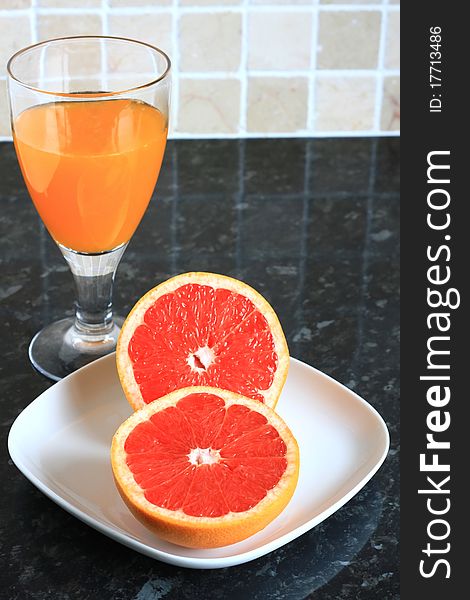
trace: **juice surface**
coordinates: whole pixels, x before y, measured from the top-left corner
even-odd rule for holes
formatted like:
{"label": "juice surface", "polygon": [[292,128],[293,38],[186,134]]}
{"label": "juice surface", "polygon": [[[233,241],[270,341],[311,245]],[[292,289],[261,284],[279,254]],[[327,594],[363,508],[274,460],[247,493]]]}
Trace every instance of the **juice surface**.
{"label": "juice surface", "polygon": [[14,141],[22,172],[32,199],[43,221],[54,239],[61,244],[76,251],[95,253],[113,249],[131,238],[147,207],[157,179],[163,157],[167,135],[167,120],[161,112],[145,103],[127,99],[112,100],[59,102],[40,105],[26,110],[17,117],[13,126]]}

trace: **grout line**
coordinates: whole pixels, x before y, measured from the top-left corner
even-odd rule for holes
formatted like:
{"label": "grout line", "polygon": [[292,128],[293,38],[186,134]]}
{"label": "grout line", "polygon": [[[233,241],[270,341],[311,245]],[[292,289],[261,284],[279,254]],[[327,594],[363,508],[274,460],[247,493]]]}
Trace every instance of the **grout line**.
{"label": "grout line", "polygon": [[[105,42],[102,40],[100,41],[101,57],[101,89],[107,90],[109,85],[109,73],[107,68],[108,62],[108,55]],[[102,34],[107,36],[109,33],[109,23],[108,16],[109,0],[102,0],[101,22]]]}
{"label": "grout line", "polygon": [[373,76],[379,72],[392,76],[399,75],[400,71],[397,69],[378,69],[371,69],[367,70],[363,69],[351,69],[347,70],[341,69],[336,70],[334,69],[319,69],[316,71],[320,74],[327,76],[338,76],[345,77],[352,76],[350,77],[369,76]]}
{"label": "grout line", "polygon": [[313,132],[315,129],[316,97],[315,85],[316,79],[317,54],[319,26],[319,12],[317,8],[313,13],[312,17],[314,21],[312,25],[311,58],[308,91],[307,125],[307,129]]}
{"label": "grout line", "polygon": [[375,196],[376,171],[377,167],[377,151],[378,153],[377,144],[377,140],[373,140],[371,147],[371,150],[369,167],[368,196]]}
{"label": "grout line", "polygon": [[38,34],[37,13],[37,0],[31,0],[31,7],[29,11],[31,32],[32,42],[34,44],[38,42],[39,38]]}
{"label": "grout line", "polygon": [[374,118],[374,127],[376,130],[380,130],[381,115],[382,110],[383,94],[384,68],[386,44],[386,39],[388,28],[388,14],[387,7],[383,6],[381,25],[379,46],[378,65],[376,81],[375,107]]}
{"label": "grout line", "polygon": [[244,176],[246,155],[245,154],[245,142],[243,141],[238,144],[238,179],[238,192],[235,196],[236,226],[235,260],[236,275],[239,279],[242,275],[241,271],[243,262],[242,258],[243,242],[242,236],[243,226],[243,204],[245,197],[245,181]]}
{"label": "grout line", "polygon": [[248,96],[248,29],[249,25],[248,20],[248,0],[243,0],[242,24],[241,39],[240,76],[240,110],[238,128],[239,133],[243,136],[247,130],[247,118]]}
{"label": "grout line", "polygon": [[[364,70],[354,69],[345,70],[343,69],[316,69],[316,74],[328,77],[373,77],[379,72],[386,76],[399,76],[400,72],[398,69],[385,69],[381,71],[377,69]],[[243,78],[244,72],[242,68],[234,71],[215,71],[197,72],[185,71],[180,73],[180,79],[210,79]],[[276,71],[249,69],[249,76],[277,78],[300,77],[305,77],[309,78],[312,74],[312,68],[304,70]]]}
{"label": "grout line", "polygon": [[178,202],[179,198],[178,181],[178,150],[175,145],[172,149],[173,153],[171,163],[172,169],[173,201],[172,200],[170,233],[171,237],[171,246],[172,250],[170,257],[172,275],[177,274],[178,260],[179,256],[178,247]]}
{"label": "grout line", "polygon": [[[243,198],[245,207],[256,198],[261,202],[273,202],[294,201],[303,202],[306,194],[313,200],[321,200],[342,201],[347,199],[358,200],[368,198],[370,194],[365,189],[357,192],[333,192],[311,191],[307,194],[304,190],[300,190],[290,193],[278,193],[272,192],[259,194],[251,193],[244,193]],[[210,201],[220,199],[222,192],[218,192],[170,194],[161,197],[172,202],[177,195],[180,200],[195,203],[200,202],[204,203]],[[395,200],[399,202],[400,198],[399,192],[373,192],[374,199],[383,200]],[[230,192],[229,196],[236,200],[238,192]],[[199,144],[201,140],[191,140],[191,144]],[[355,250],[345,250],[344,253],[353,252],[361,252],[357,249]],[[378,141],[380,138],[375,138],[371,141]],[[243,143],[244,140],[235,140]],[[312,140],[314,146],[316,140]],[[368,142],[372,138],[367,138]],[[177,144],[172,145],[177,148]],[[240,144],[240,146],[245,146],[245,144]],[[324,254],[328,254],[327,249]]]}
{"label": "grout line", "polygon": [[179,64],[180,60],[178,39],[179,41],[179,19],[177,18],[178,0],[173,0],[172,8],[173,7],[171,26],[171,40],[172,54],[170,58],[172,63],[171,96],[170,113],[170,117],[172,120],[172,131],[177,131],[178,124],[179,104],[179,87],[180,71]]}
{"label": "grout line", "polygon": [[[393,69],[362,71],[354,71],[332,70],[324,71],[320,69],[315,71],[313,77],[317,76],[334,77],[342,77],[346,78],[351,77],[372,77],[379,75],[393,77],[399,77],[400,73],[399,70]],[[179,79],[200,80],[243,79],[243,70],[238,71],[220,72],[221,71],[207,72],[183,72],[179,73]],[[278,78],[303,77],[308,78],[312,75],[311,70],[293,71],[264,71],[250,70],[249,73],[251,77],[261,77]],[[174,56],[170,56],[174,72],[175,66],[176,61]],[[5,79],[6,75],[0,75],[0,80]],[[153,75],[153,73],[148,73],[147,75]]]}
{"label": "grout line", "polygon": [[[328,70],[318,69],[316,74],[327,77],[372,77],[379,73],[385,76],[399,77],[400,73],[399,69],[353,70]],[[186,71],[179,74],[179,79],[225,79],[229,78],[242,79],[244,70],[240,69],[236,71],[222,71],[192,72]],[[250,76],[277,78],[298,77],[309,77],[311,74],[311,69],[307,70],[277,71],[255,70],[249,70]],[[171,57],[173,68],[175,70],[174,66],[176,62],[175,57]],[[5,79],[5,75],[0,75],[0,79]]]}
{"label": "grout line", "polygon": [[[297,322],[300,327],[304,327],[304,305],[302,301],[304,293],[306,276],[306,269],[308,254],[307,250],[308,246],[308,228],[310,217],[310,203],[314,200],[310,196],[309,187],[311,156],[311,144],[307,142],[306,147],[305,165],[304,182],[304,191],[302,201],[302,215],[300,229],[300,238],[298,272],[298,284],[297,291],[298,301],[297,308],[295,312],[297,316]],[[292,343],[296,345],[297,355],[300,341]]]}
{"label": "grout line", "polygon": [[364,243],[361,255],[362,256],[361,282],[360,287],[361,291],[360,296],[360,301],[357,308],[357,336],[358,342],[351,363],[351,377],[358,380],[357,373],[358,366],[363,350],[364,330],[365,326],[364,319],[368,316],[366,312],[366,298],[368,287],[368,280],[370,240],[374,207],[375,176],[377,165],[377,139],[372,142],[369,166],[369,172],[368,193],[366,209],[366,227],[364,235]]}
{"label": "grout line", "polygon": [[109,12],[110,8],[109,4],[109,0],[102,0],[102,31],[103,35],[109,35]]}

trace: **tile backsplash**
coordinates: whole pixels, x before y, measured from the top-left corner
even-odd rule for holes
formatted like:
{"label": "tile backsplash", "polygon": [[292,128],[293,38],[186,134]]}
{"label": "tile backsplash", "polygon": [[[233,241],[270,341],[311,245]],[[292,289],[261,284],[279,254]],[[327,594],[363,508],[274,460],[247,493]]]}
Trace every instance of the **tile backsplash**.
{"label": "tile backsplash", "polygon": [[173,65],[171,137],[225,137],[398,135],[400,125],[400,32],[400,4],[395,0],[5,0],[0,1],[0,139],[8,139],[10,132],[6,101],[5,64],[9,56],[19,48],[48,38],[84,34],[107,34],[140,39],[161,47],[171,56]]}

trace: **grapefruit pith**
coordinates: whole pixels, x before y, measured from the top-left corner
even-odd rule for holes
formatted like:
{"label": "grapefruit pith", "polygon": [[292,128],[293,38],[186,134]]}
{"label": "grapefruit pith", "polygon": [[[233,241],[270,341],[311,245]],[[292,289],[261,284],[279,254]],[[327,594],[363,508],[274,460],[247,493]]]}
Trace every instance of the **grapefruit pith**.
{"label": "grapefruit pith", "polygon": [[232,392],[209,387],[193,387],[177,390],[137,411],[122,424],[114,436],[111,451],[112,466],[116,484],[123,499],[135,516],[163,539],[184,546],[196,548],[220,547],[240,541],[261,530],[280,513],[292,497],[298,479],[299,455],[297,443],[285,423],[271,408],[256,400],[245,398]]}
{"label": "grapefruit pith", "polygon": [[123,325],[117,345],[117,367],[123,390],[134,411],[174,390],[189,386],[210,386],[229,390],[250,398],[259,400],[274,408],[286,379],[289,361],[287,344],[279,321],[273,309],[263,297],[251,287],[233,278],[215,274],[194,272],[179,275],[153,288],[137,302]]}

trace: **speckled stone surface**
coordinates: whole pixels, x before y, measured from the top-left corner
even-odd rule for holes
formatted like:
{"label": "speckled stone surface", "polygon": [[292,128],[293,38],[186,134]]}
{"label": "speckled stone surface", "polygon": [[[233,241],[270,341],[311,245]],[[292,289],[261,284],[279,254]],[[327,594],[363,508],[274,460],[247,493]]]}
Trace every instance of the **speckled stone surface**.
{"label": "speckled stone surface", "polygon": [[24,187],[11,144],[0,143],[0,318],[2,335],[0,423],[2,436],[0,470],[3,491],[0,497],[0,598],[7,600],[155,600],[248,600],[353,599],[394,600],[399,598],[398,568],[399,320],[399,254],[398,138],[378,139],[206,141],[171,141],[153,200],[120,265],[116,283],[115,303],[117,311],[125,314],[139,296],[166,277],[188,270],[210,270],[242,278],[268,297],[278,314],[286,332],[292,355],[328,373],[366,398],[384,416],[391,434],[391,451],[382,468],[357,496],[325,522],[283,548],[248,564],[223,570],[199,571],[172,567],[140,555],[99,534],[69,515],[35,489],[12,464],[6,449],[8,431],[17,414],[51,384],[32,369],[26,354],[30,339],[41,326],[72,312],[73,282],[61,255],[43,228]]}

